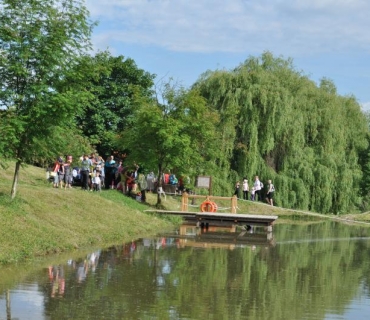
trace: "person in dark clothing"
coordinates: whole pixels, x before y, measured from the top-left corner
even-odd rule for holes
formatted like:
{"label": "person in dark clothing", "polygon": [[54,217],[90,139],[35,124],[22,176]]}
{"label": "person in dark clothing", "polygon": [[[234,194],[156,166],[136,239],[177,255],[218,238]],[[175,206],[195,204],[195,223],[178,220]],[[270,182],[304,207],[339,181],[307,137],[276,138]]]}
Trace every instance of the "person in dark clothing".
{"label": "person in dark clothing", "polygon": [[235,189],[234,194],[235,196],[236,194],[237,198],[240,198],[240,183],[238,180],[235,185]]}

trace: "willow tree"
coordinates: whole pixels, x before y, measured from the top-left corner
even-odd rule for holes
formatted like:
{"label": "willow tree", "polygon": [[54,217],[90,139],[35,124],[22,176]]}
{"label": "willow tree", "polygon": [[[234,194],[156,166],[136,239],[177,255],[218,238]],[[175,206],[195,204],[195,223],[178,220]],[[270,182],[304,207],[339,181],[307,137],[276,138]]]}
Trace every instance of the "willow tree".
{"label": "willow tree", "polygon": [[224,174],[235,171],[238,175],[251,178],[258,174],[262,180],[273,179],[277,188],[276,197],[280,206],[315,210],[321,212],[344,212],[355,207],[358,202],[359,181],[361,177],[361,169],[358,163],[358,153],[366,147],[368,130],[365,118],[359,105],[353,97],[343,97],[338,95],[334,83],[324,78],[318,86],[306,76],[295,70],[291,59],[274,58],[271,53],[266,52],[259,58],[250,58],[234,70],[209,72],[202,77],[195,86],[209,102],[219,112],[222,124],[219,128],[222,133],[223,141],[221,145],[226,156],[222,161]]}
{"label": "willow tree", "polygon": [[[174,87],[170,84],[166,84],[157,94],[157,99],[142,100],[139,107],[134,110],[131,122],[123,132],[120,139],[120,145],[129,151],[126,163],[136,162],[147,168],[158,168],[158,180],[161,186],[162,181],[161,177],[165,169],[175,169],[177,173],[185,173],[192,175],[199,173],[207,173],[207,162],[213,157],[212,153],[217,149],[217,141],[216,126],[218,119],[217,114],[209,108],[204,98],[200,96],[198,91]],[[161,198],[158,193],[157,206],[161,204]]]}
{"label": "willow tree", "polygon": [[[5,140],[8,158],[16,159],[15,170],[11,196],[15,198],[20,166],[31,158],[38,145],[37,141],[43,139],[47,141],[54,127],[69,124],[70,119],[81,106],[84,99],[83,90],[79,90],[78,81],[82,76],[72,67],[77,63],[78,57],[90,47],[90,37],[93,24],[89,22],[87,10],[80,0],[1,0],[0,5],[0,76],[2,83],[0,91],[0,104],[3,111],[1,115],[2,128],[6,131],[6,135],[1,135]],[[75,83],[65,83],[66,77],[75,79]]]}

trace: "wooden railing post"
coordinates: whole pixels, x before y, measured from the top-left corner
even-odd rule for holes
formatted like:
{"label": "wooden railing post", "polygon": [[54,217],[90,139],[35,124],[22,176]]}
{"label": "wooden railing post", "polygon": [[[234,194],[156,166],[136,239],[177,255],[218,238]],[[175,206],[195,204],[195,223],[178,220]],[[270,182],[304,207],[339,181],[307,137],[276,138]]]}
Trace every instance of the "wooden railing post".
{"label": "wooden railing post", "polygon": [[188,193],[186,192],[185,191],[182,195],[182,204],[181,209],[183,212],[188,211]]}
{"label": "wooden railing post", "polygon": [[235,214],[236,213],[237,205],[237,197],[235,194],[231,199],[231,213]]}

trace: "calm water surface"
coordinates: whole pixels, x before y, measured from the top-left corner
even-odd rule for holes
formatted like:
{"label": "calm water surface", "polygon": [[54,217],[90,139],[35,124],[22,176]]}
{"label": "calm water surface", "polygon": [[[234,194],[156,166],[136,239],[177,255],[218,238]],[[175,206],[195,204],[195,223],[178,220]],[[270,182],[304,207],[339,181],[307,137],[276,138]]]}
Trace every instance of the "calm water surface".
{"label": "calm water surface", "polygon": [[149,239],[142,239],[107,249],[97,250],[78,258],[55,259],[33,267],[6,267],[0,271],[0,319],[153,319],[269,319],[299,320],[322,319],[326,320],[343,319],[370,319],[370,227],[331,222],[306,221],[295,224],[276,224],[271,235],[257,229],[251,230],[211,229],[201,230],[191,226],[183,226],[172,234],[165,234]]}

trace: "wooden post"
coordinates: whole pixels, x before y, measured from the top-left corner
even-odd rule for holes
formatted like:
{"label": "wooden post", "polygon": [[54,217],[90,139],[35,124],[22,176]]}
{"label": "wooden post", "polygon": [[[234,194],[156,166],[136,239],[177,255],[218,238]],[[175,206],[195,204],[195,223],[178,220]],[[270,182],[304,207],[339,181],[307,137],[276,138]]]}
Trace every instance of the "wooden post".
{"label": "wooden post", "polygon": [[186,192],[185,191],[182,195],[182,204],[181,209],[183,212],[188,211],[188,193]]}
{"label": "wooden post", "polygon": [[237,197],[235,194],[231,199],[231,213],[235,214],[236,213],[237,205]]}

